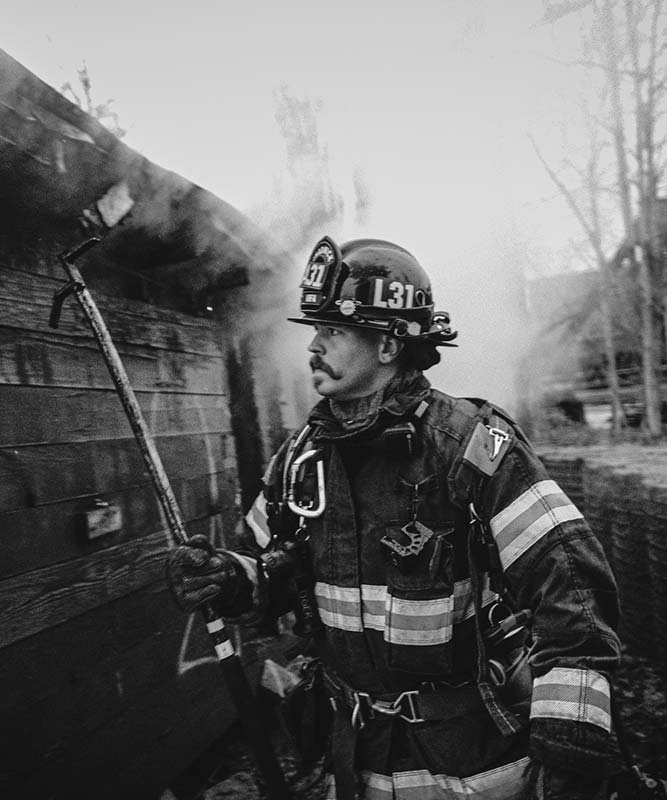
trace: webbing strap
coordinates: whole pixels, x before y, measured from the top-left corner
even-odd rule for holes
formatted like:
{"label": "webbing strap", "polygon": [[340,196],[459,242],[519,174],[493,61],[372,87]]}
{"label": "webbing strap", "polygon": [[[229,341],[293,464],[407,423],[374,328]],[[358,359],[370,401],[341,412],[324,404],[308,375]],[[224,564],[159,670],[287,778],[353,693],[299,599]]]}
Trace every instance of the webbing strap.
{"label": "webbing strap", "polygon": [[496,689],[489,679],[486,648],[481,628],[482,598],[482,583],[475,559],[475,547],[476,539],[479,535],[482,523],[471,502],[470,507],[470,522],[467,546],[470,575],[475,611],[475,628],[477,647],[477,681],[480,694],[488,712],[502,735],[507,736],[517,733],[525,727],[527,723],[511,712],[502,702],[499,697]]}
{"label": "webbing strap", "polygon": [[435,685],[431,688],[383,694],[374,697],[365,692],[354,690],[337,676],[333,677],[330,671],[324,669],[324,685],[337,706],[355,717],[354,722],[363,724],[368,718],[389,720],[395,718],[411,723],[426,721],[454,719],[474,712],[482,707],[477,687],[471,684],[455,687]]}
{"label": "webbing strap", "polygon": [[355,768],[355,760],[357,737],[357,730],[351,727],[349,715],[342,710],[338,710],[334,713],[332,736],[332,750],[333,770],[336,788],[336,800],[355,800],[357,796],[357,774]]}

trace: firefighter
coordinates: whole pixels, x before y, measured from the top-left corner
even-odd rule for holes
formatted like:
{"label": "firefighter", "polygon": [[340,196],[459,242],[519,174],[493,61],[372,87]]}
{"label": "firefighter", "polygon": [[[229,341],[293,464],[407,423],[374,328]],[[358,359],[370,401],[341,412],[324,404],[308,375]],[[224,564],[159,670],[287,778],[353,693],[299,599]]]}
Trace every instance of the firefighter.
{"label": "firefighter", "polygon": [[[173,550],[167,570],[178,603],[189,610],[211,597],[222,602],[226,615],[236,618],[254,609],[269,617],[295,609],[298,634],[312,638],[324,670],[324,684],[335,708],[330,739],[329,798],[449,800],[478,796],[500,800],[537,797],[588,800],[598,796],[614,763],[609,681],[619,659],[617,592],[605,555],[578,509],[546,472],[522,432],[502,410],[485,401],[451,397],[431,387],[423,372],[440,360],[439,347],[456,346],[448,314],[434,312],[430,281],[415,257],[397,244],[379,240],[355,240],[340,246],[325,236],[310,255],[301,286],[301,315],[291,321],[314,328],[309,348],[313,384],[321,398],[302,427],[281,447],[264,476],[264,489],[246,517],[262,553],[253,556],[210,549],[201,542]],[[298,553],[298,581],[288,569],[274,568],[279,553]]]}

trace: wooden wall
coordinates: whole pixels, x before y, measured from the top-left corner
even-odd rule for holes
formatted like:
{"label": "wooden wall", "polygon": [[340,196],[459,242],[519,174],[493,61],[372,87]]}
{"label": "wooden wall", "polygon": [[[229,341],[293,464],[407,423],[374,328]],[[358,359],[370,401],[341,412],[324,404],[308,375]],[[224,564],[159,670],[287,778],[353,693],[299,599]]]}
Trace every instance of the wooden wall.
{"label": "wooden wall", "polygon": [[[15,250],[11,236],[0,237],[0,685],[0,713],[3,745],[0,749],[0,793],[8,798],[154,797],[232,722],[232,711],[201,623],[177,610],[164,585],[164,564],[169,537],[138,450],[99,351],[74,297],[67,299],[58,331],[47,326],[53,293],[65,280],[52,247]],[[227,373],[230,351],[222,329],[213,322],[141,303],[95,295],[120,352],[191,532],[202,532],[231,545],[238,534],[240,509]],[[121,530],[91,541],[82,533],[82,514],[99,498],[121,509]]]}

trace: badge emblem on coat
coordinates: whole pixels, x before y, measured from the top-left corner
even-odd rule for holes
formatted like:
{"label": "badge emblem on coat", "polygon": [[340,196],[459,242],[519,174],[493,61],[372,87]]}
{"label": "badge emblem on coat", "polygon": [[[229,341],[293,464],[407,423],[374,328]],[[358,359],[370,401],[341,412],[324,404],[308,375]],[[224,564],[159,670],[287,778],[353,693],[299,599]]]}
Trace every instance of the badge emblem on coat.
{"label": "badge emblem on coat", "polygon": [[492,445],[489,457],[490,461],[494,461],[500,452],[502,445],[510,440],[510,434],[499,428],[489,426],[485,426],[492,439]]}

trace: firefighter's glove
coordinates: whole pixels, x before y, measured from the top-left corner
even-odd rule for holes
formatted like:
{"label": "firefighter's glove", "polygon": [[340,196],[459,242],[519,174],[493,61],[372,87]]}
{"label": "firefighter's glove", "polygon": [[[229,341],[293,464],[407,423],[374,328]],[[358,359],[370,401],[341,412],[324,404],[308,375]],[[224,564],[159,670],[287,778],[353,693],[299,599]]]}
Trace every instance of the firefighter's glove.
{"label": "firefighter's glove", "polygon": [[186,545],[176,547],[169,553],[166,572],[167,583],[178,606],[187,612],[191,612],[207,601],[215,601],[216,609],[224,616],[234,617],[248,610],[252,596],[252,584],[239,560],[230,552],[223,550],[216,550],[205,536],[197,535],[191,538]]}

